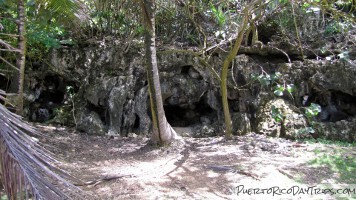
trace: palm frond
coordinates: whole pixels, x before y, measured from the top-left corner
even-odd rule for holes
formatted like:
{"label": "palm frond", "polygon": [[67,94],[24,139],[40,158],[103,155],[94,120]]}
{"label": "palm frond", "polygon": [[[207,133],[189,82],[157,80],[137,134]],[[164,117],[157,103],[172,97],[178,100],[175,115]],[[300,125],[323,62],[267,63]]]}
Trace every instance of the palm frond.
{"label": "palm frond", "polygon": [[38,144],[34,138],[30,136],[42,136],[39,132],[29,124],[25,122],[17,115],[10,112],[0,103],[0,167],[1,179],[6,193],[9,199],[49,199],[53,200],[72,199],[84,199],[84,192],[72,184],[64,178],[70,176],[56,166],[59,163],[50,153]]}
{"label": "palm frond", "polygon": [[85,5],[82,1],[78,0],[37,0],[38,6],[40,9],[40,11],[45,11],[51,15],[53,17],[58,17],[63,18],[60,20],[64,21],[67,20],[75,23],[77,21],[81,22],[85,21],[89,18],[87,10]]}

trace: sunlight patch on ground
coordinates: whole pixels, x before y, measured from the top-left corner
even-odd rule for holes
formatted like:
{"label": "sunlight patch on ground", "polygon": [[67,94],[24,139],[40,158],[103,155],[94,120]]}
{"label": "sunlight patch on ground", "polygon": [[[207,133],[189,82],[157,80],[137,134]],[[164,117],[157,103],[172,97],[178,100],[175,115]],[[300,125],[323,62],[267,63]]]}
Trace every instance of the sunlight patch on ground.
{"label": "sunlight patch on ground", "polygon": [[[95,185],[84,186],[84,190],[91,191],[102,199],[205,199],[312,199],[334,199],[327,196],[280,195],[276,196],[255,194],[251,195],[238,193],[242,186],[246,189],[268,189],[275,186],[284,189],[322,183],[326,180],[334,185],[340,184],[343,179],[337,178],[338,174],[327,167],[319,166],[315,167],[307,162],[320,156],[315,153],[315,149],[321,149],[325,153],[333,151],[327,146],[313,145],[299,144],[295,147],[293,142],[281,139],[273,139],[254,134],[236,138],[226,142],[222,137],[208,138],[184,138],[184,143],[175,146],[157,147],[147,145],[147,138],[114,138],[80,135],[69,133],[54,133],[52,139],[56,154],[63,155],[67,160],[65,166],[70,172],[86,181],[94,180],[104,176],[133,175],[116,179],[101,182]],[[344,157],[336,157],[334,163],[340,165],[339,160]],[[346,148],[345,151],[353,151],[353,148]],[[319,160],[322,165],[324,160]]]}

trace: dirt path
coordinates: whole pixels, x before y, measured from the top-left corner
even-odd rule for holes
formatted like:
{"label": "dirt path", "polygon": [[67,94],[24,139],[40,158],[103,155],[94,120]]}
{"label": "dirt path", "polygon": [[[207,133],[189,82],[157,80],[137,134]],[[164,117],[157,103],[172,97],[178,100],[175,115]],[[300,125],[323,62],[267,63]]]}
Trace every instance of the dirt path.
{"label": "dirt path", "polygon": [[[301,188],[306,189],[310,186],[316,186],[313,190],[319,188],[341,188],[340,184],[355,183],[355,176],[344,178],[343,171],[336,172],[331,165],[317,166],[310,164],[310,161],[318,157],[316,152],[329,153],[335,152],[335,148],[343,153],[344,158],[355,162],[356,151],[354,147],[337,147],[328,145],[299,143],[277,138],[268,138],[262,135],[251,134],[243,137],[237,137],[230,141],[225,141],[222,137],[206,138],[185,138],[171,146],[158,148],[148,145],[148,138],[140,138],[136,137],[124,138],[91,136],[76,134],[70,129],[40,126],[50,137],[43,142],[53,146],[48,148],[66,161],[64,167],[74,175],[85,181],[79,184],[85,190],[96,195],[95,199],[336,199],[335,195],[325,194],[313,195],[301,194]],[[276,188],[298,192],[298,195],[289,194],[275,195],[281,191]],[[256,194],[242,194],[242,188],[246,193],[249,188],[253,188]],[[356,174],[355,164],[347,172]]]}

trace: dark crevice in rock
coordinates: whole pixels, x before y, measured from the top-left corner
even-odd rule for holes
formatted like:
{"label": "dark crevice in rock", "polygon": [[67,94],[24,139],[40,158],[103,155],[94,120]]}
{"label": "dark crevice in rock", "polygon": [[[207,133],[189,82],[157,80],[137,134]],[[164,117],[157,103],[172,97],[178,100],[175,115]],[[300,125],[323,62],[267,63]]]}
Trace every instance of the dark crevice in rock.
{"label": "dark crevice in rock", "polygon": [[100,118],[103,123],[103,125],[107,125],[109,121],[109,117],[107,113],[107,109],[103,107],[94,105],[89,102],[87,102],[86,108],[89,110],[94,112],[98,114]]}
{"label": "dark crevice in rock", "polygon": [[355,116],[356,114],[356,96],[349,95],[349,94],[338,91],[334,91],[330,94],[332,95],[331,98],[334,103],[337,104],[340,109],[350,115]]}
{"label": "dark crevice in rock", "polygon": [[[68,97],[66,93],[66,87],[70,85],[74,85],[73,83],[65,81],[61,76],[55,75],[50,75],[45,76],[42,80],[36,78],[37,83],[33,88],[29,88],[29,94],[33,94],[33,101],[29,103],[29,110],[30,120],[38,122],[44,122],[49,120],[53,118],[56,114],[55,110],[64,104],[68,104]],[[73,87],[73,92],[76,92],[77,88]]]}
{"label": "dark crevice in rock", "polygon": [[41,90],[38,99],[39,102],[51,102],[57,104],[59,104],[63,102],[65,93],[65,86],[62,79],[60,77],[53,75],[47,75],[42,82],[43,83],[37,84],[35,89],[39,89]]}
{"label": "dark crevice in rock", "polygon": [[8,78],[10,77],[7,77],[3,74],[0,72],[0,84],[1,82],[0,87],[0,89],[4,91],[7,91],[7,88],[10,84],[10,80]]}
{"label": "dark crevice in rock", "polygon": [[213,117],[214,110],[206,103],[205,98],[202,98],[200,101],[191,105],[165,105],[164,107],[167,119],[170,124],[175,127],[185,127],[192,126],[198,124],[208,124],[212,123]]}
{"label": "dark crevice in rock", "polygon": [[[0,90],[7,91],[8,88],[11,82],[8,78],[10,78],[5,76],[5,75],[0,72]],[[0,97],[0,104],[5,105],[4,99],[3,101]],[[13,108],[9,108],[11,107],[8,105],[6,105],[8,109],[10,109],[11,111],[15,111],[14,110]]]}
{"label": "dark crevice in rock", "polygon": [[185,65],[187,66],[182,66],[181,69],[181,74],[184,75],[188,75],[189,71],[192,66],[190,65]]}
{"label": "dark crevice in rock", "polygon": [[322,109],[318,116],[317,115],[317,120],[324,122],[335,122],[343,120],[347,120],[356,115],[356,97],[339,91],[330,90],[323,92],[317,92],[313,91],[310,95],[309,100],[304,104],[309,107],[312,103],[316,103],[320,105]]}
{"label": "dark crevice in rock", "polygon": [[[229,88],[228,94],[235,133],[243,134],[252,131],[268,134],[293,133],[310,125],[305,119],[303,107],[308,107],[312,103],[316,103],[321,106],[326,117],[318,116],[317,121],[321,121],[330,126],[330,132],[340,132],[348,128],[348,133],[353,133],[356,109],[355,101],[356,91],[354,77],[355,71],[352,62],[347,62],[340,60],[327,61],[316,56],[325,57],[326,53],[321,55],[316,48],[310,47],[314,52],[304,50],[304,56],[311,60],[298,61],[287,64],[287,56],[277,48],[282,50],[290,56],[292,60],[300,60],[300,53],[296,44],[287,41],[283,43],[275,42],[272,36],[276,34],[273,23],[271,27],[263,27],[269,32],[258,36],[264,45],[242,46],[229,72],[228,82],[242,89],[236,90]],[[69,84],[68,80],[74,81],[82,89],[74,91],[76,123],[83,130],[91,134],[120,134],[124,136],[132,132],[143,134],[150,133],[151,123],[146,74],[144,66],[144,57],[137,53],[141,47],[133,47],[128,54],[122,54],[121,47],[115,45],[111,47],[101,49],[94,44],[84,49],[73,47],[52,51],[51,64],[56,67],[56,72],[38,70],[30,76],[38,81],[33,83],[45,84],[46,90],[40,89],[41,99],[35,101],[40,104],[37,108],[42,109],[50,102],[66,108],[66,118],[71,120],[72,112],[71,102],[67,96],[66,86],[75,84]],[[176,53],[170,54],[159,54],[159,64],[162,95],[167,118],[172,126],[191,127],[202,127],[201,136],[209,136],[216,133],[222,133],[224,121],[219,88],[220,82],[212,76],[211,71],[190,54]],[[297,87],[293,94],[294,100],[287,96],[280,101],[273,101],[278,98],[271,92],[276,83],[281,83],[293,84]],[[265,72],[271,74],[278,72],[283,75],[283,79],[276,82],[271,82],[269,86],[262,86],[260,82],[252,80],[250,74],[260,75]],[[209,51],[208,63],[219,73],[227,53],[220,50]],[[289,115],[284,124],[284,130],[271,117],[271,106],[277,104],[282,111],[288,111]],[[0,88],[5,86],[6,82],[0,79]],[[30,88],[32,96],[35,96],[35,88]],[[308,96],[308,101],[304,103],[304,96]],[[53,91],[48,93],[47,88]]]}
{"label": "dark crevice in rock", "polygon": [[135,121],[133,127],[134,130],[138,129],[140,126],[140,119],[138,115],[136,113],[135,116]]}

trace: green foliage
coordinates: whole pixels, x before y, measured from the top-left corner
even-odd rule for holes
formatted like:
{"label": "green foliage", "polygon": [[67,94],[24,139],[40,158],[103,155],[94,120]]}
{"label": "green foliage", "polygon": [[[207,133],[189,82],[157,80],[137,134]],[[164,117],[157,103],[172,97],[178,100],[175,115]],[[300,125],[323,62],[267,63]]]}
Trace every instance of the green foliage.
{"label": "green foliage", "polygon": [[70,100],[71,99],[73,98],[75,94],[74,91],[74,87],[72,86],[67,86],[66,88],[66,92],[69,96]]}
{"label": "green foliage", "polygon": [[310,8],[313,4],[318,3],[321,1],[319,0],[312,0],[310,1],[305,2],[302,4],[302,8],[306,10],[306,9]]}
{"label": "green foliage", "polygon": [[277,96],[283,96],[283,92],[286,91],[288,91],[291,95],[291,93],[293,90],[292,88],[294,87],[293,84],[289,85],[286,87],[284,85],[278,84],[274,87],[274,94]]}
{"label": "green foliage", "polygon": [[274,106],[272,106],[271,114],[273,119],[277,122],[281,122],[285,117],[280,111],[279,109]]}
{"label": "green foliage", "polygon": [[[156,29],[157,35],[160,35],[162,39],[163,38],[167,40],[167,41],[170,40],[170,35],[174,34],[175,31],[179,31],[178,32],[182,31],[183,27],[184,27],[183,23],[188,23],[188,19],[183,15],[183,12],[181,12],[177,9],[175,8],[171,5],[167,5],[167,8],[158,10],[156,14],[156,24],[157,28]],[[190,29],[189,25],[188,27],[184,28]],[[188,31],[186,32],[190,32],[192,31]],[[142,25],[141,28],[143,28]]]}
{"label": "green foliage", "polygon": [[[292,94],[295,90],[295,88],[294,84],[285,84],[285,81],[283,81],[282,76],[283,75],[279,72],[277,72],[273,74],[269,74],[263,71],[260,75],[252,74],[251,75],[251,79],[259,81],[259,83],[263,86],[265,86],[274,85],[273,90],[273,92],[275,95],[280,97],[283,96],[284,92],[286,92],[292,96]],[[278,83],[280,82],[283,82],[283,84]]]}
{"label": "green foliage", "polygon": [[223,27],[224,26],[226,22],[226,18],[225,14],[222,10],[222,7],[221,6],[215,7],[211,2],[210,4],[210,8],[214,16],[216,21],[220,27]]}
{"label": "green foliage", "polygon": [[354,23],[349,21],[343,20],[329,20],[329,21],[326,26],[324,31],[324,35],[328,37],[337,34],[341,34],[348,33],[349,29],[354,26]]}
{"label": "green foliage", "polygon": [[[64,22],[74,18],[69,17],[75,14],[74,9],[79,6],[74,5],[72,0],[69,4],[60,4],[69,1],[67,0],[56,1],[40,0],[37,1],[31,0],[26,2],[26,24],[27,54],[27,58],[31,60],[42,60],[51,48],[59,48],[61,45],[61,40],[67,35],[64,26]],[[14,22],[17,16],[17,5],[6,0],[1,0],[0,5],[3,7],[0,10],[5,17],[0,19],[0,23],[4,26],[3,33],[10,34],[17,34],[17,26]],[[17,37],[0,36],[0,40],[1,39],[14,46],[17,46]],[[63,41],[68,44],[73,39],[67,38]],[[6,59],[11,60],[7,56]]]}
{"label": "green foliage", "polygon": [[73,86],[67,86],[66,89],[66,93],[68,98],[63,106],[59,107],[54,110],[54,113],[55,117],[48,123],[55,123],[63,125],[76,125],[76,121],[74,113],[74,105],[75,91]]}
{"label": "green foliage", "polygon": [[139,7],[135,1],[106,0],[99,0],[93,1],[85,0],[84,2],[91,22],[86,25],[91,29],[90,36],[97,36],[112,35],[126,37],[132,33],[141,35],[143,33],[139,30],[141,25],[139,15],[137,15]]}
{"label": "green foliage", "polygon": [[[15,5],[14,3],[8,0],[0,0],[0,25],[2,28],[1,33],[10,34],[18,33],[17,32],[17,26],[15,22],[14,21],[14,17],[15,19],[17,15],[16,10],[12,9]],[[0,39],[3,40],[14,47],[16,47],[17,43],[17,38],[13,37],[9,37],[2,35],[0,35]],[[5,56],[3,55],[2,55],[3,57]]]}
{"label": "green foliage", "polygon": [[321,109],[320,105],[313,103],[312,102],[310,106],[305,108],[304,113],[304,114],[308,120],[311,126],[300,129],[297,132],[297,134],[301,135],[306,134],[313,133],[311,134],[315,133],[315,131],[313,127],[314,126],[315,118],[321,111]]}
{"label": "green foliage", "polygon": [[29,40],[29,44],[30,46],[36,44],[36,43],[41,44],[47,49],[54,48],[58,48],[60,47],[60,43],[58,38],[63,35],[64,31],[61,27],[48,27],[44,28],[44,29],[36,25],[32,26],[33,25],[29,26],[29,30],[27,35]]}
{"label": "green foliage", "polygon": [[279,3],[283,4],[288,3],[288,0],[279,0]]}
{"label": "green foliage", "polygon": [[0,22],[3,27],[3,28],[2,32],[5,33],[15,33],[17,31],[17,27],[15,23],[14,24],[13,20],[6,18],[2,18],[2,19],[0,18],[1,19]]}
{"label": "green foliage", "polygon": [[263,86],[269,86],[272,82],[273,81],[277,80],[281,74],[278,72],[274,74],[270,75],[271,74],[266,73],[263,71],[260,75],[253,73],[250,75],[252,80],[256,80]]}
{"label": "green foliage", "polygon": [[[285,93],[289,94],[293,99],[293,92],[294,92],[296,88],[294,84],[286,84],[282,77],[281,73],[277,72],[271,75],[262,70],[262,72],[260,75],[256,74],[251,74],[251,79],[254,80],[258,81],[262,86],[267,86],[274,85],[273,90],[274,95],[280,97],[284,95],[284,93]],[[317,104],[313,103],[308,107],[304,108],[304,114],[308,120],[311,125],[310,127],[306,127],[299,129],[295,132],[299,135],[306,135],[311,133],[315,133],[315,131],[313,127],[315,117],[321,112],[321,107]],[[277,122],[281,122],[286,116],[284,116],[282,112],[277,108],[274,106],[272,106],[271,115],[273,119]],[[303,115],[299,115],[296,117],[303,117]],[[284,82],[281,85],[280,82]]]}
{"label": "green foliage", "polygon": [[31,23],[28,23],[27,29],[28,45],[30,47],[28,52],[28,56],[33,57],[42,57],[42,55],[46,54],[52,48],[58,48],[61,46],[60,39],[64,37],[65,35],[65,31],[63,27],[55,25],[56,24],[40,24],[35,22],[37,21],[35,21]]}
{"label": "green foliage", "polygon": [[47,122],[52,124],[52,123],[64,125],[74,125],[73,121],[74,121],[72,113],[72,106],[69,104],[65,105],[64,105],[55,109],[54,108],[54,113],[55,117]]}
{"label": "green foliage", "polygon": [[336,174],[338,175],[340,180],[353,184],[356,179],[356,174],[354,173],[356,170],[356,159],[351,155],[347,155],[347,153],[342,151],[343,150],[334,150],[334,152],[326,153],[322,153],[320,156],[308,162],[315,167],[327,167],[331,170]]}
{"label": "green foliage", "polygon": [[309,107],[305,108],[305,114],[308,119],[311,119],[316,116],[321,112],[321,106],[317,104],[313,103],[311,103],[311,105]]}
{"label": "green foliage", "polygon": [[320,138],[316,139],[318,140],[312,139],[306,139],[302,140],[308,143],[315,144],[315,143],[320,144],[325,144],[334,146],[339,147],[356,147],[356,142],[349,143],[349,142],[333,140],[324,139]]}
{"label": "green foliage", "polygon": [[274,94],[277,96],[283,96],[283,93],[284,89],[283,85],[278,84],[274,87],[275,91],[274,89]]}
{"label": "green foliage", "polygon": [[303,127],[305,128],[298,129],[297,132],[298,135],[307,135],[311,133],[311,134],[315,133],[315,131],[313,127]]}

